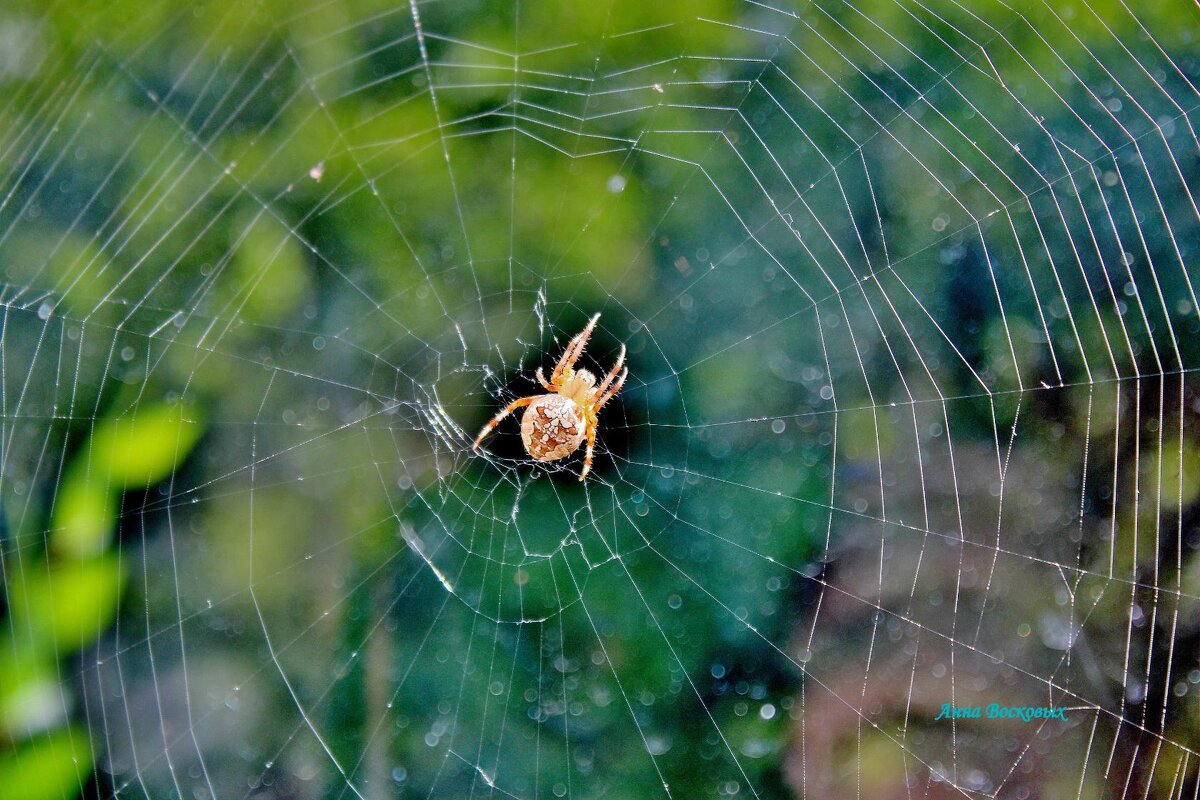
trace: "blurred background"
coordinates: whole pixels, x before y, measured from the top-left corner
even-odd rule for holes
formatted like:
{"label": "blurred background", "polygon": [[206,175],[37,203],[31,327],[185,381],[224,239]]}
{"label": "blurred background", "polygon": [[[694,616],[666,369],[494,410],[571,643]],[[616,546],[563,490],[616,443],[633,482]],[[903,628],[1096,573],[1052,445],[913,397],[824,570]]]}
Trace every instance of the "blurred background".
{"label": "blurred background", "polygon": [[[4,800],[467,797],[1194,798],[1200,766],[1200,462],[1196,261],[1200,238],[1199,11],[1194,3],[950,1],[434,2],[38,3],[17,1],[0,10],[0,792]],[[528,459],[510,418],[473,454],[474,434],[507,401],[541,391],[534,379],[595,312],[602,316],[581,364],[602,373],[626,344],[631,378],[601,416],[595,468],[580,484],[581,454],[547,466]],[[945,704],[1066,707],[1068,720],[934,719]]]}

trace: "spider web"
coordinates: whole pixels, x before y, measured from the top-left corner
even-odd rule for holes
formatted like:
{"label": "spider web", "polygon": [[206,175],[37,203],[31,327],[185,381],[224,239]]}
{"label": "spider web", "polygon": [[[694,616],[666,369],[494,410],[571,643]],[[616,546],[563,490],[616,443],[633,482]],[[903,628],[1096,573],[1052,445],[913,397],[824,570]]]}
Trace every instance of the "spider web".
{"label": "spider web", "polygon": [[[60,670],[64,705],[86,723],[99,764],[85,797],[1197,797],[1198,621],[1195,248],[1200,228],[1194,4],[882,2],[622,4],[450,4],[410,2],[5,11],[1,198],[3,502],[12,529],[6,565],[40,549],[39,497],[51,504],[64,461],[100,420],[163,398],[204,409],[206,433],[195,454],[163,486],[124,496],[118,552],[133,578],[116,629]],[[541,466],[525,457],[510,418],[473,454],[478,426],[514,397],[540,392],[534,380],[595,311],[603,314],[582,363],[602,375],[625,342],[631,377],[601,417],[596,468],[581,485],[579,457]],[[1064,706],[1068,720],[934,720],[945,705]]]}

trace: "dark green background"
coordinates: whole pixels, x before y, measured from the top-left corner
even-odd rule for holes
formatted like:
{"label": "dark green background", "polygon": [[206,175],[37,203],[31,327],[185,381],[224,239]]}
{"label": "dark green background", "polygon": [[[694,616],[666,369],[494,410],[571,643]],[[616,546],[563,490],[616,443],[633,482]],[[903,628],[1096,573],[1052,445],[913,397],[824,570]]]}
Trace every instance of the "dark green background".
{"label": "dark green background", "polygon": [[[0,795],[6,798],[759,797],[1190,797],[1197,783],[1198,502],[1196,244],[1200,232],[1196,6],[1190,2],[764,4],[707,0],[612,3],[21,3],[0,12],[0,293],[4,627],[0,636]],[[624,342],[632,376],[602,417],[595,473],[581,486],[578,457],[548,469],[525,458],[511,420],[475,455],[473,435],[501,403],[538,390],[533,378],[596,311],[603,314],[584,363],[605,370]],[[1070,723],[933,722],[944,703],[1068,706]]]}

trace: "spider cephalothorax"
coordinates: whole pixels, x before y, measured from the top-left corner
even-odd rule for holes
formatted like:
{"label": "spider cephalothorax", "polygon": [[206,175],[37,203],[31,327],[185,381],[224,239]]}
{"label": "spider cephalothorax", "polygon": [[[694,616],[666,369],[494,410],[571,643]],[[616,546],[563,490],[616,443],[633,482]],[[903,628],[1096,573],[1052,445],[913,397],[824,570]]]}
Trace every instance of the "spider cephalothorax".
{"label": "spider cephalothorax", "polygon": [[585,369],[573,370],[601,314],[595,314],[585,328],[571,340],[547,382],[540,367],[536,373],[537,380],[550,393],[519,398],[508,405],[483,427],[473,445],[473,451],[498,423],[516,409],[528,406],[521,420],[521,434],[526,453],[541,461],[554,461],[570,455],[587,439],[584,463],[579,480],[584,480],[591,468],[599,411],[621,388],[628,374],[628,369],[622,371],[625,355],[624,344],[614,366],[597,387],[595,375]]}

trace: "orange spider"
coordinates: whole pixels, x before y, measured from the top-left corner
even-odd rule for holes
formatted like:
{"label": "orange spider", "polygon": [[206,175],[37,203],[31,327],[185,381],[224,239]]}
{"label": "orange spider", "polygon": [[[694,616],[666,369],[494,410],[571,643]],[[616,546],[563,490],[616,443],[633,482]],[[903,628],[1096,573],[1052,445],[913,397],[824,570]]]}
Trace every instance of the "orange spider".
{"label": "orange spider", "polygon": [[510,403],[483,427],[473,445],[473,452],[489,432],[515,409],[528,406],[521,419],[521,436],[526,452],[538,461],[552,461],[564,458],[576,451],[586,437],[587,442],[584,465],[578,480],[583,481],[591,469],[598,419],[598,412],[622,387],[628,375],[627,367],[617,378],[624,362],[626,349],[623,344],[615,364],[598,387],[594,375],[586,369],[574,370],[573,366],[581,355],[599,317],[598,312],[589,321],[585,328],[572,339],[547,382],[540,367],[536,373],[537,381],[550,393],[519,398]]}

